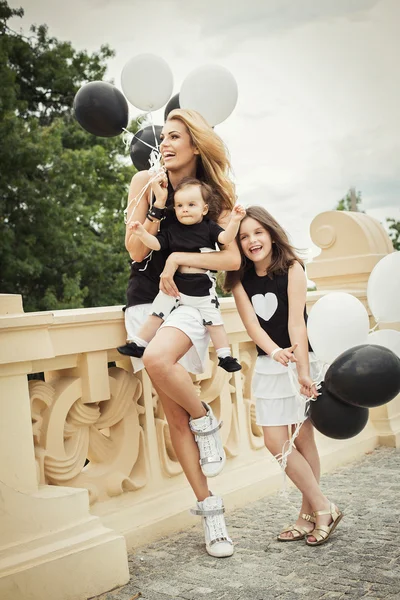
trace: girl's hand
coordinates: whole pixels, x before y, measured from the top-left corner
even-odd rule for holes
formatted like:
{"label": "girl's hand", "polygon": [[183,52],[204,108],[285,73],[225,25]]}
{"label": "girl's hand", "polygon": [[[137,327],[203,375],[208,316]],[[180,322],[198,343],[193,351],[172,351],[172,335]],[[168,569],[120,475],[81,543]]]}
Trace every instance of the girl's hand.
{"label": "girl's hand", "polygon": [[287,348],[282,349],[274,354],[273,359],[283,365],[287,367],[289,362],[297,362],[297,358],[293,355],[295,350],[298,346],[298,344],[297,343],[292,346]]}
{"label": "girl's hand", "polygon": [[246,215],[246,211],[243,206],[238,204],[234,206],[232,211],[231,214],[231,220],[235,222],[240,222]]}
{"label": "girl's hand", "polygon": [[175,262],[173,258],[173,253],[168,258],[165,264],[164,269],[160,276],[160,282],[159,289],[166,294],[175,298],[179,298],[179,292],[177,288],[173,278],[176,271],[179,265]]}
{"label": "girl's hand", "polygon": [[300,393],[304,395],[308,398],[312,397],[316,398],[318,395],[317,389],[316,388],[316,384],[314,383],[309,375],[305,375],[307,376],[300,376],[298,377],[298,381],[300,385]]}
{"label": "girl's hand", "polygon": [[139,237],[141,237],[146,231],[142,224],[138,221],[134,221],[128,225],[128,228],[131,234],[133,234]]}
{"label": "girl's hand", "polygon": [[[156,204],[157,208],[164,208],[167,200],[168,194],[168,181],[167,176],[164,170],[161,170],[156,176],[154,180],[153,180],[151,184],[151,188],[155,196],[156,200]],[[153,179],[154,175],[151,176]]]}

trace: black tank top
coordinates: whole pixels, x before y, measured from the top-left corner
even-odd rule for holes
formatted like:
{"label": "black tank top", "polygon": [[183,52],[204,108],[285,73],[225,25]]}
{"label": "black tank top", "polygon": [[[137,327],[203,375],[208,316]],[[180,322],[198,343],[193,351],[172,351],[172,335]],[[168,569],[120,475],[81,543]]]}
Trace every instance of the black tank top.
{"label": "black tank top", "polygon": [[[151,252],[149,249],[149,254],[140,262],[132,261],[129,281],[127,291],[127,303],[125,308],[141,304],[152,303],[159,291],[159,279],[169,253],[168,251],[157,251]],[[168,180],[168,192],[166,218],[160,222],[160,231],[163,231],[172,222],[176,222],[175,214],[172,207],[173,201],[173,188]]]}
{"label": "black tank top", "polygon": [[[287,291],[288,285],[288,273],[260,276],[257,275],[253,265],[245,273],[242,282],[244,288],[252,304],[258,319],[259,323],[262,328],[276,344],[282,348],[290,347],[292,344],[290,340],[288,328],[289,306],[288,295]],[[258,355],[266,355],[265,351],[257,346]],[[304,308],[304,318],[306,324],[307,318],[306,308]],[[311,352],[311,347],[309,343],[309,349]]]}

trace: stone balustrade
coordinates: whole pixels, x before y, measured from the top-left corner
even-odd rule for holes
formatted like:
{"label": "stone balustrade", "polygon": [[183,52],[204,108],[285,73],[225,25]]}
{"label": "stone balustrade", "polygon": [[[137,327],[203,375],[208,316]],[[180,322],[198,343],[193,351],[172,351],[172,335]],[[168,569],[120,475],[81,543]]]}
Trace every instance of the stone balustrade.
{"label": "stone balustrade", "polygon": [[[161,404],[145,371],[134,375],[129,358],[122,359],[115,348],[125,342],[122,307],[83,309],[24,314],[20,296],[0,295],[0,532],[0,597],[14,600],[30,599],[54,598],[69,600],[89,597],[126,582],[128,577],[126,550],[196,521],[187,512],[195,500],[172,448],[168,427]],[[281,471],[263,445],[262,432],[255,422],[254,402],[251,393],[251,378],[256,355],[231,298],[221,299],[223,317],[233,352],[244,366],[242,371],[230,375],[219,368],[211,346],[206,372],[192,378],[201,399],[211,404],[216,415],[223,420],[222,436],[228,459],[223,473],[211,482],[213,492],[223,495],[228,509],[266,495],[281,486]],[[327,289],[349,290],[366,304],[366,281],[375,263],[391,250],[387,235],[376,220],[361,214],[329,212],[318,216],[311,226],[312,237],[323,252],[308,268],[308,277],[316,282],[317,290],[308,294],[308,310]],[[381,444],[398,445],[400,441],[400,401],[398,397],[387,405],[371,411],[370,423],[357,437],[340,442],[317,435],[323,468],[328,469],[353,459]],[[40,378],[27,378],[38,373]]]}

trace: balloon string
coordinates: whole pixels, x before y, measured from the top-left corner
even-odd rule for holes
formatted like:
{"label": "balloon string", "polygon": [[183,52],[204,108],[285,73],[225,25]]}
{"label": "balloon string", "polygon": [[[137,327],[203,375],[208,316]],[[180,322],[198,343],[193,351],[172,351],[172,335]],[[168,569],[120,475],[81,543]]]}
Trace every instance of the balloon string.
{"label": "balloon string", "polygon": [[[163,168],[161,163],[162,157],[160,151],[154,124],[152,112],[151,111],[144,113],[144,117],[149,116],[155,142],[155,146],[147,143],[137,135],[143,128],[138,130],[136,133],[132,133],[125,128],[123,128],[123,142],[127,150],[129,150],[134,137],[141,143],[151,149],[149,160],[149,172],[151,176],[149,180],[136,196],[129,201],[127,206],[124,211],[124,221],[126,225],[130,222],[133,213],[148,188],[157,177],[161,169]],[[131,215],[128,219],[127,214],[133,202],[134,204],[133,209],[131,209]],[[150,205],[153,205],[153,193],[151,190]],[[151,261],[152,252],[149,255]]]}
{"label": "balloon string", "polygon": [[130,150],[130,147],[134,134],[125,128],[123,128],[122,140],[125,147],[125,150],[128,151]]}
{"label": "balloon string", "polygon": [[[152,257],[154,251],[152,249],[149,254],[143,259],[143,261],[147,259],[148,259],[145,265],[142,269],[138,269],[138,271],[142,272],[146,270],[150,261],[151,261]],[[138,261],[134,261],[133,259],[132,264],[134,264]]]}
{"label": "balloon string", "polygon": [[[305,417],[308,407],[311,401],[314,401],[318,398],[310,397],[306,397],[301,395],[297,387],[296,379],[292,369],[289,364],[288,369],[289,380],[295,398],[299,402],[298,415],[299,420],[295,423],[295,427],[290,438],[285,442],[282,448],[282,452],[272,457],[277,460],[281,469],[283,481],[281,489],[279,493],[293,508],[294,506],[290,501],[288,495],[286,472],[288,458],[295,446],[295,441],[306,418]],[[321,376],[325,367],[325,363],[323,363],[316,379],[313,383],[320,390]]]}
{"label": "balloon string", "polygon": [[[149,180],[143,187],[140,191],[137,196],[133,197],[128,203],[127,207],[123,210],[125,224],[129,223],[132,217],[132,215],[137,206],[143,197],[145,193],[148,188],[156,179],[158,177],[159,171],[157,172],[151,172],[151,176]],[[134,204],[129,220],[127,217],[128,211],[133,202]]]}
{"label": "balloon string", "polygon": [[159,147],[157,138],[154,125],[153,117],[152,112],[149,112],[150,119],[150,123],[152,128],[153,133],[157,151],[159,151]]}
{"label": "balloon string", "polygon": [[154,125],[153,128],[153,132],[155,137],[156,143],[156,147],[146,142],[136,135],[140,132],[144,130],[143,129],[139,129],[136,133],[133,133],[129,131],[124,128],[123,141],[125,145],[125,147],[129,150],[133,138],[135,138],[141,143],[145,145],[153,150],[157,150],[157,152],[159,148],[158,143],[155,132]]}

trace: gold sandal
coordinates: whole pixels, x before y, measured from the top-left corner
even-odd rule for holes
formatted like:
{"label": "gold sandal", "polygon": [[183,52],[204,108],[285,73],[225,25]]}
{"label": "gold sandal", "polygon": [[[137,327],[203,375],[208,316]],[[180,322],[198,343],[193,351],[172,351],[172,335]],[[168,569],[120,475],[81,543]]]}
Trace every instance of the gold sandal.
{"label": "gold sandal", "polygon": [[[321,516],[326,515],[330,515],[332,519],[332,523],[329,525],[317,525],[311,533],[307,534],[306,541],[307,545],[314,546],[320,545],[325,543],[329,538],[343,517],[343,513],[332,503],[330,503],[330,510],[316,511],[312,513],[313,517]],[[312,542],[308,540],[308,536],[315,537],[316,541]]]}
{"label": "gold sandal", "polygon": [[[294,524],[290,526],[284,530],[277,536],[277,540],[283,542],[288,542],[302,540],[308,535],[311,535],[313,530],[311,531],[307,530],[304,526]],[[301,518],[311,523],[315,523],[315,519],[312,515],[308,514],[302,514]],[[288,533],[292,531],[292,537],[281,537],[283,533]],[[295,531],[298,535],[294,535]]]}

